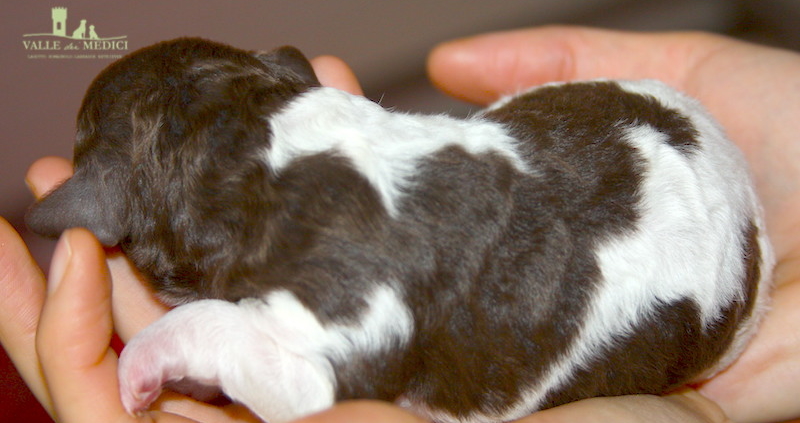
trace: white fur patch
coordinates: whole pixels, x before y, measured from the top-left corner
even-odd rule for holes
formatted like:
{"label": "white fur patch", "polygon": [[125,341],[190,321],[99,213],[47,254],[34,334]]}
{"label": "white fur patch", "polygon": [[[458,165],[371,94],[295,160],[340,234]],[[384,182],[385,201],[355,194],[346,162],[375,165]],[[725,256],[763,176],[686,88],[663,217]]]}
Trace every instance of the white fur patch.
{"label": "white fur patch", "polygon": [[370,100],[331,88],[318,88],[303,94],[289,104],[287,108],[269,118],[273,134],[272,145],[265,153],[271,167],[277,174],[295,158],[325,152],[332,152],[349,159],[357,170],[368,179],[377,191],[390,214],[396,215],[403,189],[416,171],[419,160],[449,146],[459,146],[472,154],[496,153],[507,158],[521,172],[527,168],[516,152],[515,140],[498,124],[478,119],[456,119],[445,116],[412,115],[387,111]]}
{"label": "white fur patch", "polygon": [[[266,297],[266,305],[257,305],[261,317],[271,321],[280,320],[285,321],[280,331],[274,333],[278,342],[295,353],[302,355],[322,355],[325,360],[349,361],[354,354],[365,354],[378,353],[398,340],[401,345],[409,341],[413,331],[413,318],[409,310],[392,288],[384,285],[378,287],[365,298],[368,308],[356,326],[336,324],[321,325],[314,314],[299,302],[294,295],[287,291],[277,291]],[[259,304],[261,300],[247,300]]]}
{"label": "white fur patch", "polygon": [[187,377],[205,384],[220,386],[229,397],[244,404],[266,421],[277,422],[288,421],[333,406],[336,383],[332,362],[343,361],[357,354],[373,354],[391,346],[408,342],[413,332],[413,318],[401,300],[389,286],[378,286],[366,299],[368,308],[356,325],[323,324],[289,291],[274,291],[264,299],[245,299],[236,304],[219,300],[200,300],[176,308],[136,336],[123,351],[120,364],[123,401],[130,412],[142,408],[141,397],[156,394],[164,382]]}
{"label": "white fur patch", "polygon": [[[752,221],[758,230],[757,241],[761,256],[759,267],[761,272],[755,303],[749,319],[741,324],[729,349],[716,365],[700,376],[698,380],[711,376],[729,365],[738,357],[757,328],[767,309],[772,282],[772,273],[775,263],[774,251],[769,240],[762,209],[750,180],[747,164],[743,155],[725,136],[723,130],[699,102],[676,91],[660,81],[646,80],[642,81],[619,81],[620,86],[625,90],[655,97],[667,107],[678,111],[685,116],[691,117],[692,123],[698,132],[701,146],[700,157],[692,163],[699,179],[713,188],[703,193],[718,203],[725,200],[733,211],[730,216],[733,222]],[[720,280],[716,287],[716,305],[723,308],[728,301],[742,299],[744,288],[737,283],[742,276],[741,252],[737,249],[725,247],[724,242],[716,244],[717,254],[727,254],[720,263],[721,275],[727,270],[733,279]],[[713,213],[711,225],[718,234],[724,230],[720,213]],[[708,239],[699,236],[702,247],[708,246]],[[710,298],[697,303],[706,305],[707,311]],[[705,206],[714,211],[714,203]],[[706,257],[708,253],[704,248],[701,256]],[[706,318],[714,318],[706,313]]]}

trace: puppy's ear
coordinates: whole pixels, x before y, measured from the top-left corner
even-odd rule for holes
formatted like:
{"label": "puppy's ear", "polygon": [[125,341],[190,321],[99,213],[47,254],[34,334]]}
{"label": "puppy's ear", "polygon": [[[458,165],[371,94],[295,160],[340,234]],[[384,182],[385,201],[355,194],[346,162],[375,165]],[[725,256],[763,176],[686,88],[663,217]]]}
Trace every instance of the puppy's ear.
{"label": "puppy's ear", "polygon": [[319,86],[320,84],[309,61],[297,48],[290,46],[284,46],[269,52],[259,52],[254,56],[267,65],[271,67],[277,66],[290,71],[305,84],[312,86]]}
{"label": "puppy's ear", "polygon": [[124,228],[121,222],[121,199],[102,194],[95,183],[82,174],[77,173],[73,177],[67,180],[33,205],[28,211],[25,217],[26,223],[32,231],[44,236],[54,238],[58,237],[64,230],[75,227],[83,227],[89,229],[104,246],[112,246],[118,244],[124,236]]}

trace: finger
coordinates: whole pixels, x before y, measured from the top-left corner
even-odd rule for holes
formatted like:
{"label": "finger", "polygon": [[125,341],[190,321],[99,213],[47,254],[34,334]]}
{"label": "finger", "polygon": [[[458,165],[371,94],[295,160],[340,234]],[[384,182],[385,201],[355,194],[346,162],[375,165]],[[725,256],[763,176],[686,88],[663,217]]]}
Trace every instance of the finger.
{"label": "finger", "polygon": [[663,397],[648,395],[637,395],[603,398],[592,398],[541,411],[518,421],[520,423],[603,423],[607,422],[624,423],[724,423],[729,421],[722,412],[715,404],[693,391],[688,391]]}
{"label": "finger", "polygon": [[681,34],[643,34],[574,27],[545,27],[531,29],[494,33],[448,42],[435,48],[428,58],[428,72],[433,82],[447,93],[468,101],[485,104],[503,95],[516,93],[525,88],[548,82],[600,78],[658,78],[677,86],[681,85],[683,75],[673,61],[683,64],[698,52],[696,39],[692,43],[680,41],[689,38]]}
{"label": "finger", "polygon": [[111,317],[111,292],[109,274],[102,248],[93,236],[85,229],[69,229],[63,234],[54,254],[48,288],[47,299],[43,308],[36,343],[36,347],[56,414],[61,422],[98,422],[119,421],[128,419],[120,401],[117,378],[117,357],[109,347],[113,327]]}
{"label": "finger", "polygon": [[72,175],[72,165],[70,161],[63,158],[50,156],[42,158],[33,163],[27,173],[25,181],[35,197],[40,198]]}
{"label": "finger", "polygon": [[391,404],[377,401],[352,401],[348,402],[342,402],[327,410],[319,413],[296,421],[298,423],[371,423],[375,422],[388,423],[424,423],[426,421],[411,413]]}
{"label": "finger", "polygon": [[201,402],[179,394],[167,391],[163,393],[151,407],[157,409],[161,412],[183,416],[199,422],[216,422],[259,423],[263,421],[257,417],[244,406],[235,403],[221,407]]}
{"label": "finger", "polygon": [[363,92],[357,79],[349,66],[342,60],[337,57],[325,55],[317,57],[311,60],[312,65],[316,74],[322,85],[340,89],[356,95],[363,95]]}
{"label": "finger", "polygon": [[24,243],[8,222],[0,217],[0,341],[20,374],[40,403],[52,414],[52,404],[44,382],[35,351],[35,338],[41,310],[45,295],[44,275],[30,255]]}
{"label": "finger", "polygon": [[150,324],[165,314],[170,309],[158,300],[144,277],[136,271],[133,265],[125,255],[117,251],[109,252],[108,263],[113,280],[112,305],[112,313],[116,331],[122,341],[127,342],[136,334]]}

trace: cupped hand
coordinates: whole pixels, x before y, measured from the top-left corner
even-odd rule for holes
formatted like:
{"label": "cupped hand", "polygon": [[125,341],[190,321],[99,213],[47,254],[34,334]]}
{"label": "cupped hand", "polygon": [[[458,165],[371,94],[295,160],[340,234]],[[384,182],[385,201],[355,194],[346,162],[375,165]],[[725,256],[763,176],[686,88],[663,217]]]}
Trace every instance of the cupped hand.
{"label": "cupped hand", "polygon": [[[549,82],[605,78],[628,79],[657,78],[701,100],[744,152],[751,167],[767,218],[767,226],[778,257],[772,307],[758,334],[740,359],[726,371],[699,387],[699,392],[716,402],[732,420],[739,422],[773,422],[800,417],[800,334],[795,327],[800,320],[800,139],[797,135],[797,123],[800,119],[800,57],[797,53],[759,46],[714,35],[698,33],[632,33],[572,27],[547,27],[490,34],[450,42],[437,47],[429,58],[428,69],[433,82],[447,92],[461,99],[482,104],[529,87]],[[596,421],[608,400],[592,400],[594,407],[582,407],[583,412],[575,411],[578,405],[569,405],[534,415],[529,421],[568,422]],[[641,422],[657,421],[650,411],[642,408]],[[685,410],[697,409],[702,400],[694,397]],[[712,421],[716,416],[700,412]],[[678,397],[661,400],[673,409],[667,402]]]}

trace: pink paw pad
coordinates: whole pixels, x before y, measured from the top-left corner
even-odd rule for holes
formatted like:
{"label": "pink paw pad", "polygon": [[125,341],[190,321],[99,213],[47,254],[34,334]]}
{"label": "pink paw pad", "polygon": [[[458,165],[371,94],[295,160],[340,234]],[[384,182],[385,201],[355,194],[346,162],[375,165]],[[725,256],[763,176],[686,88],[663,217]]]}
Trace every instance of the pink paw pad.
{"label": "pink paw pad", "polygon": [[169,349],[164,343],[156,346],[144,339],[136,338],[132,343],[125,347],[121,355],[119,365],[120,394],[123,405],[127,412],[134,415],[147,409],[159,396],[162,390],[162,386],[169,381],[180,378],[178,369],[171,363]]}
{"label": "pink paw pad", "polygon": [[161,384],[155,381],[150,383],[136,385],[135,382],[123,382],[121,386],[121,397],[124,408],[130,415],[135,415],[145,410],[157,399],[161,392]]}

